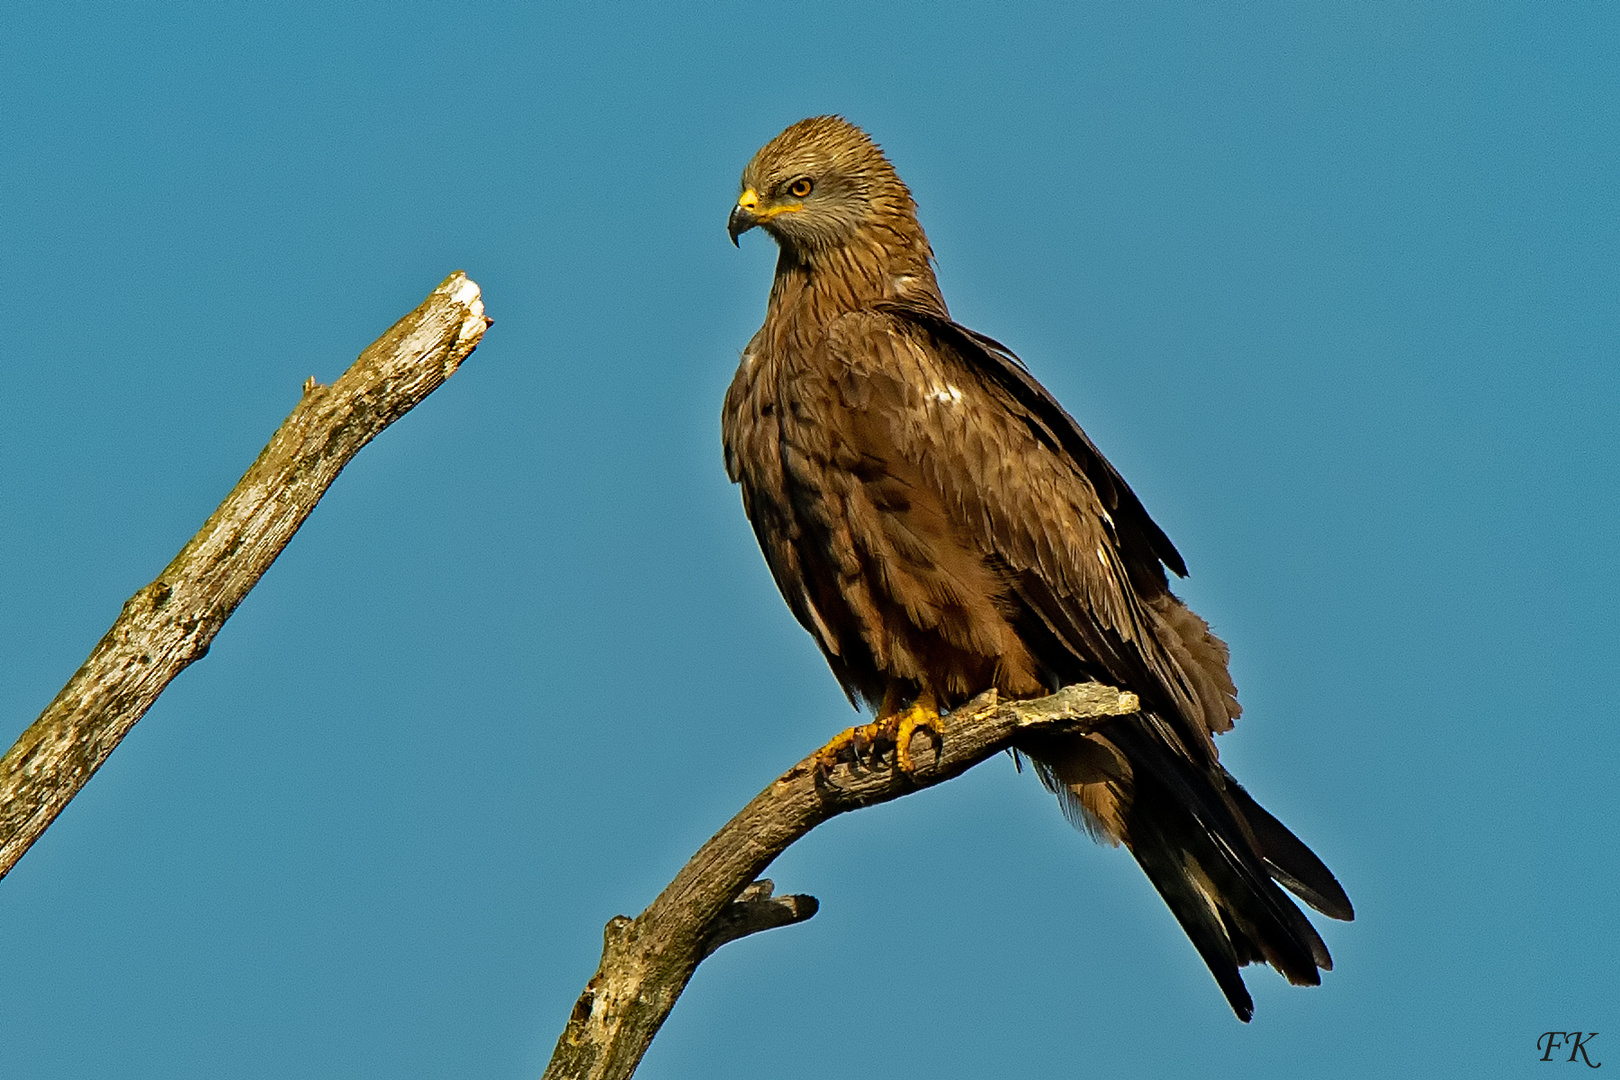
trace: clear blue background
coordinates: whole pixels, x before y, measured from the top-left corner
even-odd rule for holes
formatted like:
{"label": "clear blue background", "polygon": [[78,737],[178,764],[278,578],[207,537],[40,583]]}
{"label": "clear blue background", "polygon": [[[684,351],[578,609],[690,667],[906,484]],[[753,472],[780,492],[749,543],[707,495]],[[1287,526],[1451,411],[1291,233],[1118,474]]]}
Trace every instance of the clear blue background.
{"label": "clear blue background", "polygon": [[731,945],[704,964],[644,1063],[646,1077],[1539,1076],[1534,1040],[1546,1029],[1600,1030],[1593,1057],[1620,1066],[1617,672],[1620,280],[1620,16],[1611,4],[981,6],[714,5],[695,15],[659,5],[9,3],[0,17],[0,375],[0,737],[21,731],[243,472],[313,374],[324,382],[456,267],[480,283],[496,326],[459,375],[361,454],[237,614],[0,887],[0,1077],[534,1077],[598,956],[603,922],[641,909],[705,838],[776,774],[851,720],[841,693],[775,593],[719,460],[717,412],[739,350],[760,321],[775,251],[759,234],[732,250],[723,225],[748,155],[793,119],[838,110],[879,138],[917,194],[956,316],[1016,348],[1117,464],[1189,559],[1185,596],[1228,638],[1247,715],[1221,747],[1235,774],[1325,857],[1357,902],[1358,922],[1323,927],[1339,967],[1311,991],[1251,967],[1256,1022],[1241,1025],[1128,855],[1091,846],[1005,757],[937,790],[827,824],[772,868],[778,886],[822,899],[814,921]]}

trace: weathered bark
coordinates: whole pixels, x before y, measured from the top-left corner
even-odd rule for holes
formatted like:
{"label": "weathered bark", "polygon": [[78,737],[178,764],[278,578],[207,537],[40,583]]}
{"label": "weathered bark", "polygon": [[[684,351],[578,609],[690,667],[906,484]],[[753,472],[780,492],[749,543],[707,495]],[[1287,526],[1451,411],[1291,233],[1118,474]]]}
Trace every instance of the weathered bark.
{"label": "weathered bark", "polygon": [[811,755],[766,788],[700,849],[652,904],[635,920],[618,915],[606,925],[602,962],[575,1005],[544,1075],[544,1080],[623,1080],[633,1074],[645,1051],[700,962],[722,944],[754,932],[809,919],[818,907],[808,895],[773,898],[771,882],[756,879],[779,854],[817,825],[841,813],[888,801],[955,777],[976,764],[1036,733],[1081,730],[1107,717],[1134,713],[1140,707],[1134,694],[1095,684],[1080,684],[1039,700],[998,703],[992,691],[943,719],[937,741],[920,732],[913,740],[912,759],[917,768],[909,777],[886,764],[840,765],[827,773]]}
{"label": "weathered bark", "polygon": [[477,345],[488,325],[478,286],[458,271],[361,354],[355,364],[331,387],[307,380],[301,400],[224,502],[156,580],[136,593],[78,672],[0,761],[0,877],[4,876],[90,778],[175,676],[206,653],[215,634],[283,549],[346,464],[370,440],[441,385]]}

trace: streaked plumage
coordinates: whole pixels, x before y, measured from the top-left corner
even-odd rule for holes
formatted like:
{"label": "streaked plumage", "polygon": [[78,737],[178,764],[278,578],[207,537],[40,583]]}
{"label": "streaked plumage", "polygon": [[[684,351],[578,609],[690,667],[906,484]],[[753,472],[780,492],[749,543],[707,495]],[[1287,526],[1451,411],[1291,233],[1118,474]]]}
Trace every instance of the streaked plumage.
{"label": "streaked plumage", "polygon": [[1022,746],[1072,819],[1104,842],[1126,844],[1185,929],[1241,1019],[1253,1011],[1237,967],[1267,961],[1295,983],[1315,984],[1332,962],[1319,936],[1274,880],[1332,918],[1352,918],[1350,901],[1321,860],[1251,799],[1219,763],[1212,735],[1230,729],[1240,712],[1227,668],[1227,647],[1169,590],[1166,569],[1185,575],[1184,561],[1129,488],[1074,421],[1006,348],[952,321],[933,275],[932,254],[907,188],[865,132],[834,116],[795,123],[758,152],[746,169],[730,233],[762,225],[781,247],[765,323],[747,347],[722,412],[725,459],[774,578],[794,614],[815,639],[852,702],[911,701],[931,692],[947,710],[990,688],[1022,698],[1091,678],[1138,693],[1143,714],[1111,721],[1095,733]]}

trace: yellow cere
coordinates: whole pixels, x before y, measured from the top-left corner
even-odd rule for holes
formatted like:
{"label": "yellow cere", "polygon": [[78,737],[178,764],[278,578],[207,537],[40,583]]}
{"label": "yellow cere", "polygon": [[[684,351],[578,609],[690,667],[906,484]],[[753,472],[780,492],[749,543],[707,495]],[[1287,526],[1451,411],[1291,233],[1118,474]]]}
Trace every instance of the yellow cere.
{"label": "yellow cere", "polygon": [[744,190],[737,202],[737,206],[755,217],[758,222],[767,221],[783,213],[796,212],[802,209],[802,204],[788,204],[760,209],[760,195],[751,187]]}

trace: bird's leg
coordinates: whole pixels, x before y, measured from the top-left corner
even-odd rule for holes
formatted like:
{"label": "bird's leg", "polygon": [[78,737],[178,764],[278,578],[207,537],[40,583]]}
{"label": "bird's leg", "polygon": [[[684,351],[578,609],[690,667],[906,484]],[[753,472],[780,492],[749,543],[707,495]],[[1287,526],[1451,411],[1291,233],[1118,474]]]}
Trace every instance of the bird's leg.
{"label": "bird's leg", "polygon": [[937,743],[940,739],[938,728],[939,715],[936,698],[931,691],[925,690],[908,706],[902,707],[900,694],[892,684],[886,692],[878,717],[871,723],[851,727],[836,736],[816,753],[817,762],[825,770],[830,770],[837,762],[841,753],[848,747],[859,763],[862,748],[887,743],[895,746],[896,766],[900,771],[908,774],[914,771],[909,749],[912,737],[919,729],[928,731]]}

